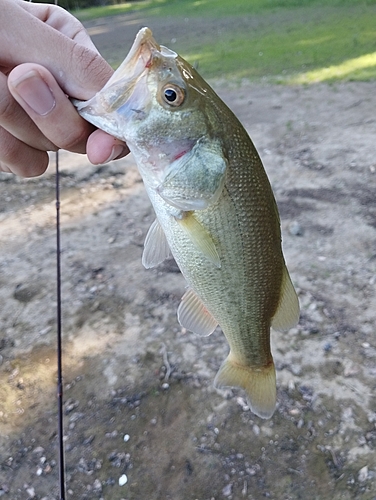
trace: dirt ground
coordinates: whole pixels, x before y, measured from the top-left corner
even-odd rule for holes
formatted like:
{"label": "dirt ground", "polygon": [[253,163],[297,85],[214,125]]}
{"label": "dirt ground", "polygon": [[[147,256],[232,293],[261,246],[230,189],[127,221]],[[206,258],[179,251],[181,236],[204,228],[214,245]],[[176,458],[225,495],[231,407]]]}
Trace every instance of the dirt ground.
{"label": "dirt ground", "polygon": [[[220,330],[204,339],[180,328],[175,313],[186,284],[172,260],[148,271],[141,266],[142,243],[154,216],[132,157],[104,166],[92,166],[81,156],[61,152],[62,282],[63,299],[65,447],[68,498],[117,500],[326,499],[376,499],[376,291],[376,83],[354,83],[293,87],[243,84],[239,87],[213,81],[214,87],[245,125],[261,155],[274,190],[281,214],[285,257],[300,298],[302,312],[299,326],[285,334],[273,333],[273,351],[277,367],[278,407],[272,419],[264,422],[249,411],[241,391],[216,392],[211,383],[229,348]],[[56,306],[54,166],[40,179],[24,180],[1,174],[0,221],[0,496],[7,500],[58,499],[58,456],[56,404]],[[87,23],[90,32],[104,55],[127,51],[137,29],[148,21],[129,16]],[[174,26],[167,20],[151,23],[158,40],[168,45]]]}

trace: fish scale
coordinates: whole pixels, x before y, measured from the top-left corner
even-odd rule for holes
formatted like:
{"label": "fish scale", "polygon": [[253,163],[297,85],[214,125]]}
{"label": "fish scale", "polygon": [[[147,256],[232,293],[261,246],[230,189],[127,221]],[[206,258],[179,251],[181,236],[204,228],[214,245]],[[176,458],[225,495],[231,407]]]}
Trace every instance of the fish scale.
{"label": "fish scale", "polygon": [[276,377],[270,346],[270,327],[283,331],[295,325],[299,317],[298,299],[288,273],[282,252],[279,214],[271,187],[259,156],[248,134],[235,116],[193,68],[173,51],[157,44],[147,27],[139,32],[127,57],[102,90],[88,102],[74,102],[81,115],[93,124],[127,143],[135,158],[156,215],[156,222],[151,226],[145,241],[143,262],[146,267],[156,266],[172,253],[188,284],[188,288],[178,308],[178,318],[182,326],[201,335],[209,335],[219,324],[230,346],[229,355],[220,368],[214,382],[217,387],[238,386],[245,390],[251,410],[262,418],[270,418],[276,407]]}

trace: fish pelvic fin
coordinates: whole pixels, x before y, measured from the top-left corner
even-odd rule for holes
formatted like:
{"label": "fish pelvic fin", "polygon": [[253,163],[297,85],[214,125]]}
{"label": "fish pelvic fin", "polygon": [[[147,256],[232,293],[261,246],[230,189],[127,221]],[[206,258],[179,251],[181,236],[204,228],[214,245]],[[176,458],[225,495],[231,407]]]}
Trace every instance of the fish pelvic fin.
{"label": "fish pelvic fin", "polygon": [[248,366],[238,363],[231,351],[228,357],[221,366],[214,380],[214,386],[217,388],[232,386],[240,387],[245,390],[248,404],[252,412],[263,419],[271,418],[275,410],[276,402],[276,377],[274,364],[272,360],[269,365],[260,367]]}
{"label": "fish pelvic fin", "polygon": [[211,236],[196,218],[192,212],[185,212],[183,218],[176,218],[176,220],[179,225],[184,231],[190,239],[193,244],[205,257],[209,261],[219,269],[221,266],[221,261],[215,244]]}
{"label": "fish pelvic fin", "polygon": [[272,328],[278,331],[286,331],[296,326],[299,320],[300,309],[299,305],[299,301],[287,269],[286,266],[284,266],[280,297],[278,307],[271,321]]}

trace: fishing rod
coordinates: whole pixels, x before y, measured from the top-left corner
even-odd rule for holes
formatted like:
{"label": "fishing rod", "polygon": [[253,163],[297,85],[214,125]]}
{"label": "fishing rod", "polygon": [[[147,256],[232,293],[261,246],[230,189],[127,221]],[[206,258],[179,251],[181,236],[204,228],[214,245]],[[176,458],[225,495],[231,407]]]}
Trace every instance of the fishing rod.
{"label": "fishing rod", "polygon": [[[64,447],[64,429],[63,406],[63,380],[62,357],[62,318],[61,295],[61,258],[60,203],[60,185],[59,162],[59,151],[55,151],[55,195],[56,217],[56,288],[57,306],[56,313],[57,335],[57,414],[58,420],[57,425],[58,447],[59,492],[60,500],[66,500],[65,458]],[[58,6],[58,0],[54,0],[54,4]],[[31,3],[33,0],[29,0]]]}
{"label": "fishing rod", "polygon": [[[57,407],[58,421],[57,425],[58,429],[58,447],[59,491],[60,500],[66,500],[66,494],[65,465],[64,440],[63,387],[62,349],[62,318],[61,295],[61,252],[60,209],[60,184],[59,161],[59,151],[55,151],[55,189],[56,211],[56,284],[57,308],[56,312],[57,330]],[[58,0],[54,0],[54,4],[58,6]]]}
{"label": "fishing rod", "polygon": [[[57,402],[58,424],[58,436],[59,458],[58,462],[59,470],[59,490],[60,500],[65,500],[65,463],[64,444],[63,393],[62,349],[62,322],[61,299],[61,260],[60,217],[60,188],[59,165],[59,151],[55,152],[55,188],[56,210],[56,271],[57,281],[56,285],[57,303],[57,312],[56,310],[57,320]],[[55,4],[58,2],[55,0]]]}

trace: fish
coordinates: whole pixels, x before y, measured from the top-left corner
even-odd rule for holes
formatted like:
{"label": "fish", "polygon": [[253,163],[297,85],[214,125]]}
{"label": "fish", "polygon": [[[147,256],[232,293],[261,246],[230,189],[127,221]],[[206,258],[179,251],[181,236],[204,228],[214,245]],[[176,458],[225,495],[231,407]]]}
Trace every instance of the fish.
{"label": "fish", "polygon": [[193,67],[175,52],[156,42],[150,28],[142,28],[138,33],[128,55],[103,88],[89,101],[74,101],[77,110],[84,119],[113,136],[126,142],[135,159],[156,216],[146,236],[142,258],[145,268],[154,268],[172,254],[188,285],[176,313],[181,326],[202,336],[209,336],[219,325],[229,344],[229,354],[219,369],[214,381],[215,388],[237,387],[245,391],[248,404],[253,413],[264,419],[272,417],[276,407],[276,374],[270,344],[271,328],[278,331],[287,331],[299,322],[299,301],[287,269],[282,250],[280,219],[272,189],[260,158],[248,134],[237,118]]}

